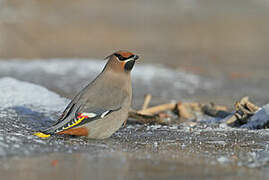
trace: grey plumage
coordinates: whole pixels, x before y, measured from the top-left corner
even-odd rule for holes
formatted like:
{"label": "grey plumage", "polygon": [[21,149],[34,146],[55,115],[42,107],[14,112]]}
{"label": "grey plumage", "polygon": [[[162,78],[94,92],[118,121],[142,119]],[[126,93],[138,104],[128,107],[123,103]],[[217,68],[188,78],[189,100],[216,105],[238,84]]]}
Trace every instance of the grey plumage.
{"label": "grey plumage", "polygon": [[[115,131],[119,129],[128,116],[128,111],[131,104],[132,92],[130,72],[133,67],[135,61],[139,57],[127,51],[119,51],[109,56],[110,57],[104,69],[95,79],[76,95],[64,111],[62,115],[53,126],[43,131],[45,133],[51,134],[55,133],[64,132],[72,128],[83,127],[87,128],[89,138],[95,138],[99,139],[106,138],[112,135]],[[80,115],[88,116],[82,120],[79,119]],[[80,123],[76,124],[78,121],[82,121]]]}

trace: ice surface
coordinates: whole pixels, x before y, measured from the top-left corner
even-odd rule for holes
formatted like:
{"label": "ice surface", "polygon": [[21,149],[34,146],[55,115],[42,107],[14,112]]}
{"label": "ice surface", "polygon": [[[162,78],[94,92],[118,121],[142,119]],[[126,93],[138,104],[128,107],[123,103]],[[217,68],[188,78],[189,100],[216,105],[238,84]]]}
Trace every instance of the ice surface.
{"label": "ice surface", "polygon": [[44,87],[27,82],[20,81],[9,77],[0,78],[0,156],[19,155],[23,154],[26,155],[32,154],[36,151],[43,152],[51,151],[51,148],[56,149],[61,149],[65,147],[55,145],[60,141],[50,143],[51,145],[47,144],[44,140],[37,138],[31,134],[36,130],[43,129],[49,126],[58,118],[59,114],[65,107],[70,100],[61,97],[55,93],[48,90]]}
{"label": "ice surface", "polygon": [[[80,60],[72,60],[62,61],[58,60],[44,61],[40,60],[35,62],[21,61],[5,61],[1,62],[0,71],[0,76],[9,75],[17,78],[15,79],[10,77],[0,78],[0,157],[4,157],[18,155],[29,155],[42,153],[61,152],[69,153],[72,152],[86,152],[90,154],[104,150],[112,152],[116,149],[130,152],[139,151],[156,152],[161,150],[161,154],[176,154],[180,150],[187,153],[197,153],[211,157],[216,157],[216,161],[220,163],[226,162],[226,159],[233,159],[234,155],[238,157],[238,164],[246,166],[255,167],[266,166],[268,163],[268,143],[269,134],[267,130],[254,131],[224,127],[215,123],[215,120],[209,119],[205,119],[202,124],[192,127],[182,125],[174,126],[169,126],[153,125],[149,126],[139,125],[131,125],[121,129],[116,133],[110,139],[102,141],[90,141],[83,138],[75,138],[59,136],[54,136],[45,140],[36,137],[32,135],[35,130],[46,128],[54,122],[67,104],[68,100],[51,91],[46,88],[58,90],[61,92],[71,92],[78,91],[85,83],[96,76],[102,68],[105,62]],[[196,90],[210,88],[210,83],[206,80],[197,76],[182,72],[177,72],[163,67],[142,65],[137,67],[134,73],[134,78],[135,88],[144,88],[139,90],[141,96],[147,90],[153,89],[156,94],[164,92],[179,94],[176,90],[180,90],[180,94],[191,93]],[[174,83],[175,78],[180,80],[178,85]]]}

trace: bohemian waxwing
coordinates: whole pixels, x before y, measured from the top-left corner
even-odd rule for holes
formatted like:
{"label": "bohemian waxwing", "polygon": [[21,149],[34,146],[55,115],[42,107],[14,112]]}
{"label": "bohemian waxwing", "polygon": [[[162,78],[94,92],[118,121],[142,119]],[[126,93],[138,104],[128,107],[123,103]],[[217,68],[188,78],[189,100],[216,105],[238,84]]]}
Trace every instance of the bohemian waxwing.
{"label": "bohemian waxwing", "polygon": [[52,134],[65,134],[81,136],[87,136],[88,138],[99,139],[109,138],[113,133],[117,131],[127,119],[132,97],[132,90],[130,73],[136,61],[139,57],[128,51],[118,51],[107,57],[109,59],[101,73],[96,78],[77,94],[66,108],[56,123],[47,129],[41,132],[35,133],[36,136],[43,137],[48,137]]}

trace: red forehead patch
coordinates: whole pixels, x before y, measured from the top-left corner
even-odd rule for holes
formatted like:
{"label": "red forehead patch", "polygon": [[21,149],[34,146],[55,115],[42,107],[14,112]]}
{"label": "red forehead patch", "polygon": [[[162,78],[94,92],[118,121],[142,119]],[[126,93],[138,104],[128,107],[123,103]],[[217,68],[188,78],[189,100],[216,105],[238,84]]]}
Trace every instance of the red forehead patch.
{"label": "red forehead patch", "polygon": [[122,57],[127,58],[133,55],[133,53],[126,51],[118,51],[117,54],[120,54]]}

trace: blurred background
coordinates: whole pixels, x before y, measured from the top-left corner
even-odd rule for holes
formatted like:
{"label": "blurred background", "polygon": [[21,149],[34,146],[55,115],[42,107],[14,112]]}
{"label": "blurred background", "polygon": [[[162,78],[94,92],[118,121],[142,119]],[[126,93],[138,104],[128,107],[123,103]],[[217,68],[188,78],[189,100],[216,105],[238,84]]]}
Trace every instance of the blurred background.
{"label": "blurred background", "polygon": [[171,68],[184,70],[199,75],[217,78],[226,78],[230,80],[242,80],[248,82],[255,82],[253,86],[263,88],[265,83],[269,82],[268,73],[269,65],[268,60],[269,34],[269,0],[263,0],[256,1],[250,0],[227,0],[223,1],[205,0],[115,0],[111,1],[91,0],[23,0],[0,0],[0,59],[6,59],[21,58],[25,59],[54,58],[94,58],[101,59],[118,49],[124,49],[132,51],[140,55],[142,63],[161,64]]}

